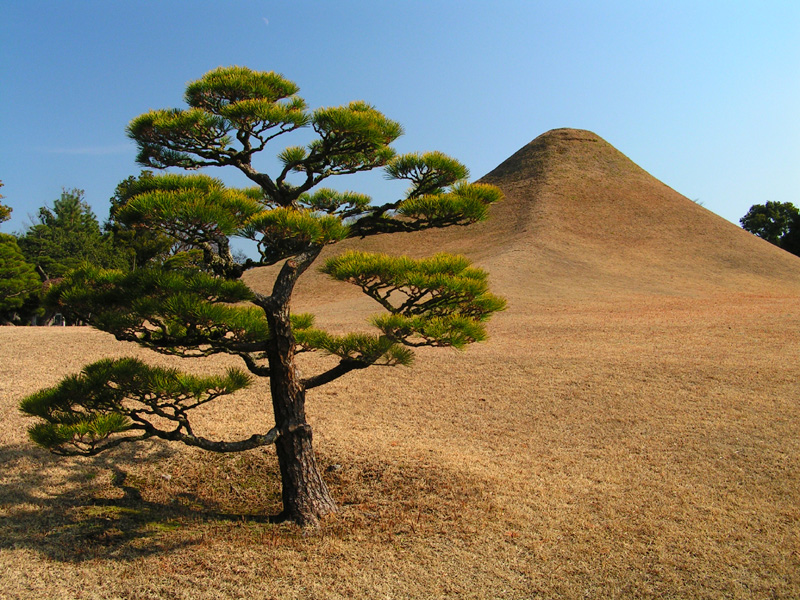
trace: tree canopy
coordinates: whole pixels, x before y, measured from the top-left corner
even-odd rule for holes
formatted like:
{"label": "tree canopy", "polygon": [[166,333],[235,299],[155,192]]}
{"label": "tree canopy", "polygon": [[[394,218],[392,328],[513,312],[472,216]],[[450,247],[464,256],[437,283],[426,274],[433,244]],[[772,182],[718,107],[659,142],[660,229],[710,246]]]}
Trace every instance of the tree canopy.
{"label": "tree canopy", "polygon": [[153,230],[138,229],[118,220],[117,216],[119,209],[125,205],[129,199],[141,192],[147,181],[153,177],[153,172],[149,170],[143,170],[138,177],[131,176],[118,184],[113,195],[110,199],[110,212],[109,219],[103,228],[111,234],[113,249],[123,258],[132,270],[146,265],[150,262],[164,262],[176,249],[175,240],[165,233]]}
{"label": "tree canopy", "polygon": [[[467,183],[467,168],[439,152],[398,155],[391,146],[403,129],[364,101],[309,111],[295,84],[278,74],[228,66],[214,70],[186,87],[187,108],[150,111],[132,120],[127,131],[139,146],[138,163],[149,168],[232,166],[256,185],[236,190],[205,174],[148,175],[125,181],[112,217],[125,228],[171,239],[170,257],[131,271],[84,266],[71,272],[49,294],[49,302],[103,330],[157,352],[186,357],[207,356],[218,353],[239,356],[247,372],[230,369],[225,376],[197,379],[174,371],[164,372],[133,360],[102,361],[23,401],[22,410],[40,419],[30,430],[33,440],[57,453],[92,455],[123,443],[157,437],[220,452],[238,451],[274,443],[281,472],[284,518],[308,525],[336,509],[316,463],[305,407],[306,391],[367,367],[411,365],[415,346],[461,347],[486,338],[485,321],[506,304],[488,290],[487,275],[463,257],[440,254],[423,260],[352,251],[327,259],[321,269],[331,277],[357,285],[384,310],[371,319],[373,333],[336,334],[317,328],[312,314],[292,314],[289,304],[297,281],[326,247],[350,238],[468,224],[487,218],[489,206],[502,198],[497,187]],[[269,377],[274,427],[241,440],[211,440],[193,431],[189,411],[247,386],[253,377]],[[384,167],[386,177],[410,182],[404,196],[377,205],[366,195],[319,186],[328,178]],[[284,147],[278,154],[278,173],[261,173],[252,164],[253,157],[275,139],[307,126],[316,136],[306,145]],[[269,295],[249,288],[240,278],[246,270],[282,262]],[[300,352],[321,352],[338,358],[335,366],[301,376],[294,359]],[[258,257],[238,261],[230,247],[234,236],[254,241]]]}
{"label": "tree canopy", "polygon": [[19,245],[27,260],[33,264],[43,279],[60,278],[68,272],[86,262],[106,267],[120,266],[124,263],[112,248],[110,239],[103,235],[96,217],[87,203],[83,200],[84,192],[78,189],[63,190],[59,198],[54,201],[52,209],[46,206],[39,209],[38,222],[29,227],[19,239]]}
{"label": "tree canopy", "polygon": [[[11,208],[1,203],[0,204],[0,224],[10,219],[10,217],[12,210]],[[2,181],[0,181],[0,188],[4,185]],[[1,193],[0,195],[0,200],[4,197]]]}
{"label": "tree canopy", "polygon": [[[0,234],[0,323],[15,322],[19,317],[18,311],[30,301],[32,297],[38,298],[38,293],[41,287],[40,280],[31,264],[27,262],[14,236],[6,234]],[[12,209],[0,203],[0,223],[4,222],[9,219]],[[4,182],[0,181],[1,188]]]}
{"label": "tree canopy", "polygon": [[15,320],[14,313],[22,308],[28,298],[38,293],[41,287],[41,282],[32,265],[26,261],[20,249],[14,236],[0,233],[0,322],[9,322]]}
{"label": "tree canopy", "polygon": [[744,229],[781,248],[796,255],[800,255],[800,211],[793,204],[768,201],[764,204],[758,204],[751,206],[745,216],[740,219],[740,223]]}

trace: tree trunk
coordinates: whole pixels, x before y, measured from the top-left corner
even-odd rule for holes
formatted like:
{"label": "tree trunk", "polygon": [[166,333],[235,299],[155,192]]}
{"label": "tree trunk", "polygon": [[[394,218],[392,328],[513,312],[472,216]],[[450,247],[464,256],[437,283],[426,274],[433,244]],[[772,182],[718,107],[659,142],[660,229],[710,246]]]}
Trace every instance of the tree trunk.
{"label": "tree trunk", "polygon": [[303,525],[315,525],[320,518],[336,510],[336,506],[319,471],[312,445],[312,431],[306,420],[304,407],[305,403],[305,391],[299,380],[294,362],[294,339],[292,335],[288,308],[268,316],[273,336],[268,343],[268,356],[270,368],[270,385],[276,425],[281,434],[275,442],[282,480],[283,517]]}
{"label": "tree trunk", "polygon": [[288,301],[296,278],[302,273],[318,254],[318,250],[306,260],[288,260],[277,280],[273,295],[257,303],[264,308],[272,337],[267,341],[267,357],[269,362],[271,395],[276,425],[281,434],[275,442],[282,480],[283,517],[303,525],[315,525],[320,518],[337,510],[336,506],[318,468],[312,445],[312,430],[305,417],[305,390],[298,376],[294,361],[295,353],[295,342],[291,327],[289,305]]}
{"label": "tree trunk", "polygon": [[319,471],[312,445],[310,429],[307,434],[296,432],[295,434],[282,436],[275,442],[282,479],[282,498],[284,507],[282,517],[302,525],[316,525],[319,519],[338,510]]}

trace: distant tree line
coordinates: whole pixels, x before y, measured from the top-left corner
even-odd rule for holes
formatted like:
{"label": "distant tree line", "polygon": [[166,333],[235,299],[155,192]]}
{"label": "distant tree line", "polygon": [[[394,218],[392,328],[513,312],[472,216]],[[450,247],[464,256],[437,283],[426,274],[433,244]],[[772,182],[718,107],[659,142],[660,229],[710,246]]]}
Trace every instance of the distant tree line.
{"label": "distant tree line", "polygon": [[740,221],[741,226],[746,230],[779,247],[793,254],[800,256],[800,211],[793,204],[769,201],[764,204],[753,205]]}
{"label": "distant tree line", "polygon": [[[132,228],[116,219],[119,210],[153,178],[153,172],[144,169],[138,177],[130,176],[119,184],[110,200],[111,205],[109,218],[102,226],[84,199],[84,191],[79,189],[64,189],[51,207],[44,206],[39,209],[36,221],[20,234],[0,234],[0,324],[8,323],[25,324],[33,322],[48,322],[53,315],[46,314],[42,301],[43,290],[73,269],[86,264],[107,268],[134,270],[148,263],[161,262],[185,249],[176,246],[174,239],[160,232]],[[793,204],[769,201],[752,206],[740,221],[744,229],[793,254],[800,256],[800,211]],[[0,224],[9,219],[12,209],[0,202]]]}
{"label": "distant tree line", "polygon": [[[145,171],[138,177],[130,177],[118,185],[111,200],[110,217],[102,226],[84,198],[84,191],[79,189],[64,189],[59,197],[49,206],[40,207],[35,222],[19,234],[0,234],[0,324],[25,324],[50,321],[53,315],[47,313],[42,301],[43,293],[52,283],[61,279],[71,270],[87,264],[98,267],[132,270],[146,263],[170,255],[172,243],[165,236],[147,232],[135,232],[116,221],[114,212],[126,201],[129,190],[135,182],[152,176],[152,172]],[[12,209],[0,202],[0,223],[9,220]]]}

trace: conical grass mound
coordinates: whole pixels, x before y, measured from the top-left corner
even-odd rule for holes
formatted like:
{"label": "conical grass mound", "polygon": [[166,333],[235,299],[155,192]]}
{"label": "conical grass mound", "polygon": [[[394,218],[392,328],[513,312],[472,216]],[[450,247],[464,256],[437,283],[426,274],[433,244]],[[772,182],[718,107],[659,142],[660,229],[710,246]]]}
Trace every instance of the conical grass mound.
{"label": "conical grass mound", "polygon": [[587,131],[560,128],[541,135],[482,179],[499,186],[506,193],[506,204],[498,208],[496,216],[514,250],[527,258],[520,258],[520,268],[555,288],[574,286],[588,291],[677,294],[733,290],[760,293],[785,289],[800,291],[800,259],[763,241],[700,206],[658,181],[597,135]]}
{"label": "conical grass mound", "polygon": [[[501,187],[506,199],[492,207],[489,220],[468,227],[381,236],[340,245],[367,250],[426,257],[440,251],[464,253],[490,272],[493,288],[517,305],[547,300],[648,295],[706,296],[731,291],[758,294],[800,293],[800,259],[767,243],[686,198],[645,171],[593,132],[573,129],[555,129],[535,138],[480,180]],[[353,291],[324,281],[314,273],[301,284],[300,293],[312,301],[353,299]],[[250,281],[260,287],[268,286],[268,272],[249,274]]]}

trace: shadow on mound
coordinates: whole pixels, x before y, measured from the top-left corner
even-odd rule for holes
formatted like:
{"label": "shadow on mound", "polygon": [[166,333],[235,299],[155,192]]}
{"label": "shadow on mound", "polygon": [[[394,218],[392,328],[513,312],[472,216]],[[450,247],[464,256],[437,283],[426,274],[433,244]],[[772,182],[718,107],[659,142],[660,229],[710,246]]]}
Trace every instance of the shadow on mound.
{"label": "shadow on mound", "polygon": [[318,457],[341,512],[325,521],[319,531],[305,531],[291,523],[280,524],[276,516],[281,510],[279,469],[272,449],[217,455],[158,443],[148,450],[121,448],[105,456],[75,459],[56,458],[32,446],[7,446],[0,449],[0,459],[5,471],[0,483],[0,549],[30,549],[53,561],[76,564],[91,560],[129,561],[155,554],[169,554],[222,541],[269,548],[307,544],[330,535],[342,537],[367,534],[372,538],[418,535],[443,527],[458,529],[466,509],[485,511],[484,485],[427,464],[373,460],[360,458],[345,467],[329,456]]}

